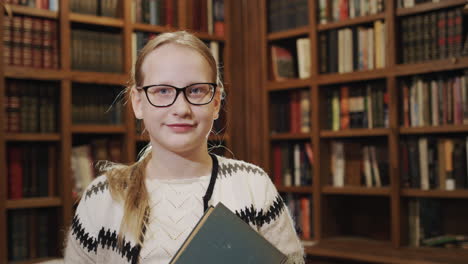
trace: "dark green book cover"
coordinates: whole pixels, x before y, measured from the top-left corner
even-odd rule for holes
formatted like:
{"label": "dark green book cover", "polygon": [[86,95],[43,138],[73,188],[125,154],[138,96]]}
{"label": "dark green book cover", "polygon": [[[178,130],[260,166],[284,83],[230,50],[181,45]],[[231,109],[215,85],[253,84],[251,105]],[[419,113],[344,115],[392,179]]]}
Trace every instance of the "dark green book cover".
{"label": "dark green book cover", "polygon": [[216,264],[236,264],[241,263],[246,264],[251,263],[260,264],[264,263],[273,264],[277,263],[280,264],[286,262],[286,256],[259,234],[221,203],[218,203],[216,207],[210,207],[205,213],[179,250],[169,264],[189,264],[193,263]]}

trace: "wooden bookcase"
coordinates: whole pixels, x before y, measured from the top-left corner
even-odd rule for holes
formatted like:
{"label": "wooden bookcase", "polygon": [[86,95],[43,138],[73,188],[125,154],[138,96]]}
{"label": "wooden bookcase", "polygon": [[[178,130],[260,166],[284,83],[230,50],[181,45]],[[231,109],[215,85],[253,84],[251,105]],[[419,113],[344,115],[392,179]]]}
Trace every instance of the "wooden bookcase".
{"label": "wooden bookcase", "polygon": [[[465,6],[466,0],[446,0],[435,3],[418,4],[411,8],[397,8],[397,0],[383,0],[385,8],[381,13],[323,24],[318,23],[319,1],[308,0],[308,25],[272,33],[269,30],[269,0],[263,0],[257,5],[258,10],[260,33],[258,39],[262,60],[259,66],[261,70],[262,102],[262,132],[260,136],[264,166],[270,175],[274,174],[273,149],[272,145],[279,141],[291,144],[298,141],[311,143],[314,155],[313,176],[313,186],[287,187],[277,186],[280,192],[285,193],[307,194],[312,197],[313,210],[312,214],[314,246],[306,246],[305,251],[311,259],[317,261],[338,260],[356,263],[468,263],[468,252],[462,249],[416,248],[409,247],[407,242],[408,200],[412,198],[436,198],[443,201],[444,206],[452,208],[449,222],[466,236],[466,214],[460,214],[457,219],[453,211],[464,211],[464,206],[468,201],[468,190],[427,190],[402,188],[400,177],[400,144],[404,138],[410,135],[421,136],[467,136],[468,130],[467,125],[448,125],[433,127],[402,127],[400,117],[401,90],[399,80],[413,75],[462,70],[468,68],[468,57],[461,57],[407,64],[400,64],[398,57],[400,53],[398,43],[401,34],[399,23],[403,18],[427,12]],[[386,64],[384,68],[355,71],[347,73],[320,73],[320,46],[319,34],[331,30],[372,24],[375,20],[383,20],[386,24]],[[325,92],[330,88],[345,84],[363,83],[378,80],[385,85],[389,95],[388,110],[388,127],[369,129],[358,128],[335,131],[330,130],[325,126],[326,104]],[[359,186],[334,187],[329,184],[330,164],[330,143],[333,139],[349,142],[383,143],[386,147],[388,156],[390,185],[378,188]],[[307,88],[310,92],[310,106],[311,132],[306,134],[280,133],[271,134],[270,125],[272,106],[270,98],[272,94],[285,91],[293,91]],[[310,78],[304,79],[287,79],[283,81],[274,81],[271,71],[272,65],[270,44],[291,42],[304,37],[310,38],[310,53],[311,57]]]}
{"label": "wooden bookcase", "polygon": [[[123,142],[121,151],[124,163],[129,163],[135,161],[137,144],[142,144],[148,141],[147,137],[136,134],[135,121],[130,104],[126,104],[123,111],[123,123],[119,125],[103,125],[97,124],[91,125],[73,124],[71,116],[72,92],[73,83],[114,85],[124,87],[129,77],[132,61],[132,33],[137,32],[159,33],[183,29],[193,32],[190,28],[187,16],[191,0],[174,0],[177,5],[177,27],[150,25],[132,22],[132,0],[118,0],[118,17],[114,18],[72,13],[70,6],[71,0],[59,0],[59,11],[53,11],[6,4],[0,15],[1,26],[0,31],[0,39],[3,39],[3,21],[8,14],[51,19],[57,22],[58,28],[59,58],[59,68],[54,70],[9,66],[0,61],[0,109],[2,109],[0,131],[0,257],[0,263],[8,263],[9,231],[7,221],[9,212],[16,209],[51,208],[56,212],[55,218],[58,222],[53,235],[58,243],[53,244],[55,257],[61,256],[64,237],[73,215],[74,200],[72,196],[71,164],[70,159],[74,138],[89,134],[101,136],[119,137]],[[5,84],[7,79],[31,80],[29,81],[45,80],[57,82],[60,92],[58,111],[57,132],[44,134],[38,133],[5,133],[4,121],[5,115]],[[56,145],[58,150],[57,161],[56,193],[53,197],[29,198],[14,200],[8,200],[7,145],[11,143],[32,143],[43,142]],[[80,71],[73,70],[71,66],[71,31],[78,25],[99,30],[117,32],[122,36],[121,51],[123,55],[123,65],[122,73],[111,73]],[[224,0],[224,37],[202,32],[194,33],[204,41],[215,41],[223,45],[223,62],[225,89],[229,93],[231,78],[231,63],[230,22],[229,12],[232,1]],[[229,122],[221,136],[212,136],[210,140],[222,140],[229,149],[231,147]],[[226,119],[231,120],[231,103],[225,106],[227,115]],[[28,259],[19,263],[35,263],[41,259]],[[0,57],[3,58],[4,42],[0,46]]]}

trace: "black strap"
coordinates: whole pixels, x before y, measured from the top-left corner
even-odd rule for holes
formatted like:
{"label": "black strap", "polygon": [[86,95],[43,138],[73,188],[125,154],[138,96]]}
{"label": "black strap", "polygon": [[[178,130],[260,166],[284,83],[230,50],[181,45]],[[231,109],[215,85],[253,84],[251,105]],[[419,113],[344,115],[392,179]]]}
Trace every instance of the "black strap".
{"label": "black strap", "polygon": [[204,212],[208,209],[208,203],[212,196],[217,177],[218,171],[218,161],[215,155],[211,154],[210,155],[212,159],[212,169],[210,181],[209,185],[205,194],[203,197],[204,209],[203,213]]}

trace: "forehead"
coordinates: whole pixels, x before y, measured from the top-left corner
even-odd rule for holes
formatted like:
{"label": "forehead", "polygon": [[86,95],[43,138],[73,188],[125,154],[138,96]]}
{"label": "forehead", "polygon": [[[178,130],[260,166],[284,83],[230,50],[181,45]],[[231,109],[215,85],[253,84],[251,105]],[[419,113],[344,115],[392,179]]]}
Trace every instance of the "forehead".
{"label": "forehead", "polygon": [[198,52],[191,48],[175,44],[166,44],[150,52],[144,60],[141,68],[144,79],[143,81],[144,85],[163,83],[181,86],[185,86],[191,83],[198,82],[211,82],[211,71],[208,61]]}

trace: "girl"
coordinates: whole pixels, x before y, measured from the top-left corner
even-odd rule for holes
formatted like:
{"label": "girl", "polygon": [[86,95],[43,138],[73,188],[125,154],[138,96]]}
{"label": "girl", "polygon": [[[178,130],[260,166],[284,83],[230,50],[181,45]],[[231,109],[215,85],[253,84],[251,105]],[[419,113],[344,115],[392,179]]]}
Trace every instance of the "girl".
{"label": "girl", "polygon": [[129,165],[111,165],[106,168],[105,174],[95,179],[84,192],[72,222],[65,253],[66,263],[168,263],[195,226],[208,206],[221,202],[284,253],[288,256],[288,263],[304,263],[302,247],[293,227],[293,222],[282,200],[267,174],[257,166],[244,162],[210,154],[207,148],[207,140],[214,120],[218,118],[223,92],[223,88],[216,63],[210,51],[202,41],[186,31],[161,34],[147,43],[139,55],[127,90],[136,118],[142,119],[150,138],[150,146],[136,163]]}

